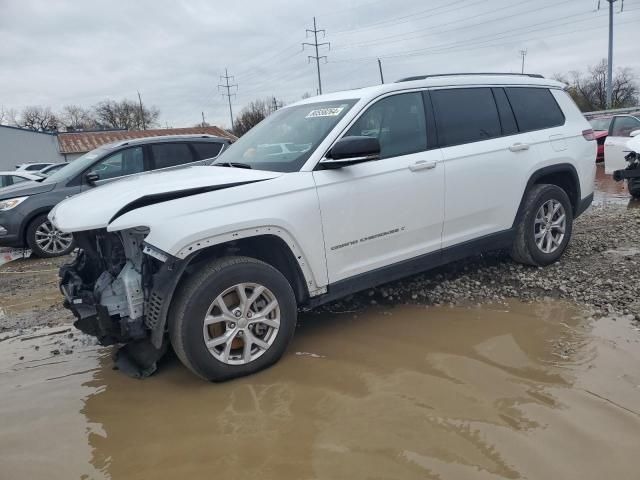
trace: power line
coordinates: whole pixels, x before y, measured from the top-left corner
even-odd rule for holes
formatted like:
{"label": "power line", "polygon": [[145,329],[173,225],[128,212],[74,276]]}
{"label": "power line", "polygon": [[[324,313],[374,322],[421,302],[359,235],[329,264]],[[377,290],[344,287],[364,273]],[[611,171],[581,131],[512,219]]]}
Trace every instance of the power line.
{"label": "power line", "polygon": [[233,115],[231,101],[231,97],[237,95],[231,92],[232,87],[237,89],[238,85],[236,84],[230,84],[229,81],[235,77],[229,76],[228,73],[227,68],[225,68],[225,75],[220,77],[221,81],[223,78],[226,84],[219,84],[218,87],[226,90],[226,93],[222,93],[222,96],[226,96],[228,100],[229,111],[231,124],[231,131],[234,127]]}
{"label": "power line", "polygon": [[322,33],[324,38],[327,32],[323,29],[317,29],[316,21],[316,17],[313,17],[313,29],[307,29],[306,31],[307,37],[311,32],[314,37],[314,43],[304,42],[302,44],[303,51],[305,46],[311,46],[315,48],[315,56],[309,55],[308,58],[309,63],[312,59],[316,60],[317,71],[318,85],[318,90],[319,94],[322,94],[322,87],[320,69],[320,59],[325,59],[326,62],[328,57],[319,55],[319,47],[327,45],[330,50],[330,42],[318,43],[318,33]]}

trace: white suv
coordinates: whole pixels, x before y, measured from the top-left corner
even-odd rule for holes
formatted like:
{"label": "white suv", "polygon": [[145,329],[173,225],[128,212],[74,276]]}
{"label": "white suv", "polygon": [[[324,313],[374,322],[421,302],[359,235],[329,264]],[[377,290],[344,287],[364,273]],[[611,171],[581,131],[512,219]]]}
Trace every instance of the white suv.
{"label": "white suv", "polygon": [[[58,230],[73,233],[81,250],[74,262],[61,268],[61,288],[81,330],[96,335],[103,344],[128,343],[120,357],[124,364],[134,364],[138,375],[150,374],[169,342],[187,367],[205,379],[217,381],[253,373],[279,360],[295,331],[297,311],[486,250],[508,248],[516,261],[542,267],[559,259],[570,240],[573,220],[591,204],[596,150],[593,131],[560,83],[531,75],[464,74],[416,77],[389,84],[309,98],[277,111],[231,146],[213,165],[128,178],[63,201],[49,215]],[[276,153],[264,150],[263,145],[297,145]]]}

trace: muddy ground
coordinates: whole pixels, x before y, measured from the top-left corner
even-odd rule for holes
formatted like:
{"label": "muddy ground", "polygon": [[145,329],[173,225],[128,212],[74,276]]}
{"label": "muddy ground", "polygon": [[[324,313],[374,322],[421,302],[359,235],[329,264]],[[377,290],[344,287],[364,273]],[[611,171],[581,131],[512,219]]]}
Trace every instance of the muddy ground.
{"label": "muddy ground", "polygon": [[0,479],[266,478],[285,479],[366,478],[404,479],[639,478],[640,464],[636,451],[640,436],[640,287],[639,262],[640,209],[619,186],[600,176],[595,205],[576,222],[572,244],[559,264],[545,269],[517,266],[503,251],[479,257],[364,292],[301,316],[292,345],[277,366],[252,376],[213,386],[194,377],[171,354],[162,361],[156,374],[141,382],[113,370],[112,348],[101,347],[72,327],[70,314],[61,307],[55,272],[66,259],[13,261],[0,267]]}

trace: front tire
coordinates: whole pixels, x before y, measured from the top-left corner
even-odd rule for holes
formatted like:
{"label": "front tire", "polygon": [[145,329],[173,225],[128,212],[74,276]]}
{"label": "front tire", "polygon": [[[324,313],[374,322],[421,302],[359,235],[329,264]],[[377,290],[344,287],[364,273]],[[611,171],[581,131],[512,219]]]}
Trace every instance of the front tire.
{"label": "front tire", "polygon": [[555,262],[560,258],[567,246],[571,237],[573,222],[573,209],[567,193],[557,185],[541,184],[532,187],[526,194],[523,213],[516,228],[516,236],[511,252],[511,257],[517,262],[537,266],[545,266]]}
{"label": "front tire", "polygon": [[34,255],[41,258],[49,258],[67,255],[71,253],[75,248],[75,242],[72,234],[61,232],[53,227],[46,214],[37,216],[29,225],[26,234],[26,242]]}
{"label": "front tire", "polygon": [[204,379],[211,381],[222,381],[255,373],[272,365],[279,360],[284,353],[293,335],[297,320],[297,307],[294,292],[285,277],[277,270],[264,262],[248,257],[225,257],[205,263],[183,283],[173,303],[169,315],[169,331],[171,343],[177,355],[185,366]]}
{"label": "front tire", "polygon": [[627,182],[627,187],[630,194],[633,198],[640,198],[640,180],[636,179],[628,179]]}

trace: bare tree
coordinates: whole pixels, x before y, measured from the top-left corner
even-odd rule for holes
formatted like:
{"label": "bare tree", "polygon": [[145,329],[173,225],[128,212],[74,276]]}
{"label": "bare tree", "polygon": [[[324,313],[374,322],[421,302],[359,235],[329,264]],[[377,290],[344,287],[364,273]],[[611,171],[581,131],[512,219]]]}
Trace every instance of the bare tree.
{"label": "bare tree", "polygon": [[269,115],[284,104],[273,96],[268,99],[264,100],[259,99],[252,102],[242,110],[235,120],[234,124],[233,133],[239,137],[243,135]]}
{"label": "bare tree", "polygon": [[65,105],[60,114],[61,123],[67,131],[71,131],[93,129],[97,126],[96,121],[91,110],[78,105]]}
{"label": "bare tree", "polygon": [[58,117],[53,113],[50,107],[34,106],[24,107],[17,120],[17,125],[24,128],[39,131],[57,131],[60,124]]}
{"label": "bare tree", "polygon": [[103,128],[115,128],[131,130],[139,130],[143,128],[157,125],[157,120],[159,116],[159,111],[155,106],[147,107],[143,105],[142,108],[138,102],[125,99],[120,101],[109,100],[103,101],[94,106],[93,110],[97,124]]}
{"label": "bare tree", "polygon": [[[587,73],[573,71],[566,75],[555,74],[555,78],[567,84],[569,93],[582,111],[606,110],[606,88],[607,66],[606,59],[597,64],[589,68]],[[624,108],[638,105],[639,99],[638,79],[630,68],[619,68],[615,73],[612,83],[612,108]]]}

